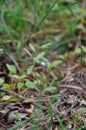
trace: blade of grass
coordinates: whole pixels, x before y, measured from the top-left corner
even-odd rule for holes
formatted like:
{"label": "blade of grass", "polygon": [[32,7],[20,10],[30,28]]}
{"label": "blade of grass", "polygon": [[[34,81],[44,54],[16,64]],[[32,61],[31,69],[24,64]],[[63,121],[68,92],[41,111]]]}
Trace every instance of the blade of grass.
{"label": "blade of grass", "polygon": [[59,123],[61,128],[63,129],[61,130],[66,130],[66,129],[63,124],[61,118],[60,120],[59,116],[56,115],[56,118]]}
{"label": "blade of grass", "polygon": [[16,130],[16,129],[21,127],[26,123],[30,120],[29,119],[25,119],[27,120],[22,121],[19,123],[18,123],[12,127],[7,130]]}
{"label": "blade of grass", "polygon": [[[78,39],[75,33],[74,33],[71,25],[68,25],[72,35],[77,43],[78,43],[81,51],[80,59],[80,63],[82,66],[83,62],[83,52],[84,54],[83,49],[81,42],[79,38]],[[71,13],[74,15],[73,9],[72,11],[70,8]]]}
{"label": "blade of grass", "polygon": [[37,1],[35,0],[34,3],[34,26],[35,24],[34,32],[36,32],[36,19],[37,21],[36,16],[37,12],[36,14],[37,8],[36,10],[37,5]]}
{"label": "blade of grass", "polygon": [[56,0],[50,7],[47,11],[45,15],[41,20],[37,28],[37,29],[40,28],[47,17],[51,12],[56,3],[60,1],[58,0]]}
{"label": "blade of grass", "polygon": [[[37,27],[38,30],[40,27],[41,27],[45,20],[51,12],[56,3],[60,1],[58,0],[56,0],[52,5],[47,11],[45,15],[41,20]],[[71,7],[79,3],[81,1],[77,1],[73,3],[65,7],[65,6],[62,7],[57,9],[57,12],[59,12]]]}
{"label": "blade of grass", "polygon": [[8,5],[6,0],[1,0],[1,3],[0,4],[4,4],[8,9]]}

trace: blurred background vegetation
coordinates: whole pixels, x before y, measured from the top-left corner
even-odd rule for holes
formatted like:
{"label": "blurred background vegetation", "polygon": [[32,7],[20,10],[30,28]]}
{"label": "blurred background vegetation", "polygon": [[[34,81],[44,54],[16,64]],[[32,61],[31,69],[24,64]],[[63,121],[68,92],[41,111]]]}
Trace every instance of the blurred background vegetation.
{"label": "blurred background vegetation", "polygon": [[35,43],[41,45],[41,44],[45,44],[49,42],[53,43],[52,44],[51,50],[55,49],[59,46],[61,51],[63,52],[66,51],[69,42],[78,42],[78,44],[82,41],[83,41],[85,37],[79,38],[78,39],[80,31],[84,32],[84,28],[83,24],[86,24],[86,11],[84,7],[83,9],[83,1],[77,0],[31,0],[15,0],[17,1],[9,0],[1,0],[0,5],[0,45],[3,46],[3,43],[8,44],[11,42],[17,52],[22,49],[22,48],[25,44],[29,44],[29,42]]}

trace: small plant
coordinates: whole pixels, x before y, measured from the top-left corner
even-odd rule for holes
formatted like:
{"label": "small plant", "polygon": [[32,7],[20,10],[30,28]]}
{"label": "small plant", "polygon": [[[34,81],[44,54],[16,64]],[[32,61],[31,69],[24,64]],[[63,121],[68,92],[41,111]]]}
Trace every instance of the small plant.
{"label": "small plant", "polygon": [[[52,62],[52,64],[49,62],[47,58],[45,58],[45,54],[46,54],[43,50],[47,48],[48,49],[51,44],[47,43],[49,44],[43,45],[41,47],[36,45],[36,48],[32,45],[34,44],[29,44],[29,49],[30,47],[31,52],[25,48],[25,50],[29,56],[32,60],[33,63],[32,66],[30,66],[27,70],[27,75],[28,75],[32,74],[34,78],[33,79],[34,81],[32,82],[26,79],[26,85],[27,87],[35,89],[41,92],[42,93],[46,92],[50,92],[52,93],[56,91],[57,89],[57,87],[53,85],[53,79],[49,84],[48,80],[49,81],[50,74],[53,68],[54,68],[63,62],[60,60],[56,60]],[[36,67],[36,63],[37,64],[42,67],[40,68],[43,69],[41,68],[46,69],[46,74],[43,72],[39,72],[35,71]],[[42,50],[41,52],[37,52],[38,49],[38,51]],[[37,48],[37,50],[35,49]]]}

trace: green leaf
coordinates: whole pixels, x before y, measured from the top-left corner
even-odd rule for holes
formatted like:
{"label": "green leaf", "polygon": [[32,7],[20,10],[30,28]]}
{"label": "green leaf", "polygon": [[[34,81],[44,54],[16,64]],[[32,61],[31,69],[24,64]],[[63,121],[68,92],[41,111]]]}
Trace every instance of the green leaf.
{"label": "green leaf", "polygon": [[62,61],[61,60],[57,60],[52,63],[52,64],[48,62],[48,71],[51,71],[52,68],[57,66],[58,65],[62,63]]}
{"label": "green leaf", "polygon": [[27,75],[20,75],[22,76],[16,75],[11,75],[18,80],[22,80],[27,77],[25,76]]}
{"label": "green leaf", "polygon": [[36,89],[37,91],[37,89],[36,85],[32,82],[28,80],[27,80],[25,84],[28,88],[32,89]]}
{"label": "green leaf", "polygon": [[78,29],[83,29],[83,24],[79,24],[75,27]]}
{"label": "green leaf", "polygon": [[2,101],[6,101],[10,99],[12,96],[6,95],[2,97]]}
{"label": "green leaf", "polygon": [[75,49],[75,54],[80,54],[81,53],[81,49],[80,48],[76,48],[78,49]]}
{"label": "green leaf", "polygon": [[24,83],[20,82],[17,84],[18,91],[20,91],[20,88],[21,90],[24,86]]}
{"label": "green leaf", "polygon": [[28,75],[32,73],[34,66],[33,65],[27,69],[27,73]]}
{"label": "green leaf", "polygon": [[52,92],[52,93],[58,90],[57,89],[55,86],[51,86],[46,88],[45,87],[44,92]]}
{"label": "green leaf", "polygon": [[[75,54],[81,54],[81,48],[77,48],[75,51]],[[86,47],[82,45],[81,47],[82,47],[84,53],[86,53]]]}
{"label": "green leaf", "polygon": [[84,46],[82,46],[83,52],[86,53],[86,47]]}
{"label": "green leaf", "polygon": [[24,49],[31,58],[32,56],[32,55],[25,47]]}
{"label": "green leaf", "polygon": [[34,45],[30,43],[29,46],[31,50],[35,53],[36,51],[34,46],[32,46]]}
{"label": "green leaf", "polygon": [[0,113],[5,114],[7,113],[6,110],[0,110]]}
{"label": "green leaf", "polygon": [[62,63],[62,61],[61,60],[57,60],[52,63],[52,67],[56,67],[58,65]]}
{"label": "green leaf", "polygon": [[15,74],[17,73],[16,67],[14,65],[6,64],[7,67],[10,72],[10,73]]}
{"label": "green leaf", "polygon": [[0,86],[4,83],[4,79],[2,78],[0,78]]}
{"label": "green leaf", "polygon": [[45,54],[45,52],[42,52],[34,58],[35,63],[36,62],[40,62],[38,61],[43,58]]}
{"label": "green leaf", "polygon": [[4,85],[3,83],[3,89],[8,90],[9,90],[11,86],[10,85],[5,83]]}
{"label": "green leaf", "polygon": [[41,46],[43,48],[47,48],[51,45],[53,44],[51,43],[47,43]]}
{"label": "green leaf", "polygon": [[0,49],[0,54],[1,56],[4,52],[4,51],[1,47]]}

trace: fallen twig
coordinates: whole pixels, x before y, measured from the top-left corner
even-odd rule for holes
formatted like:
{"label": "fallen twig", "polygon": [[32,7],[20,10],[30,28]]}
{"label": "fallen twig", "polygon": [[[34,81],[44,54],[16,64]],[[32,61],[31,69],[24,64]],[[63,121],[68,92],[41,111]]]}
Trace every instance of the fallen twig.
{"label": "fallen twig", "polygon": [[83,91],[83,89],[78,86],[69,85],[63,84],[58,86],[61,86],[59,87],[65,88],[69,88],[79,90]]}

